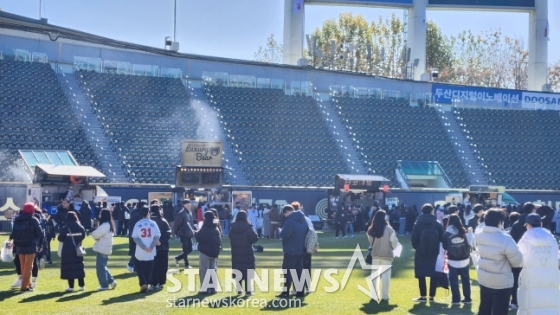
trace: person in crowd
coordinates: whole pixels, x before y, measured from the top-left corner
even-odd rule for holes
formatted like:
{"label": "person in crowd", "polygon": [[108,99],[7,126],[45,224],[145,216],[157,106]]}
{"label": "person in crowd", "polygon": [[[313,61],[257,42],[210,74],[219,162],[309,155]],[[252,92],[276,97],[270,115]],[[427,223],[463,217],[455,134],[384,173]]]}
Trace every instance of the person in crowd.
{"label": "person in crowd", "polygon": [[[197,225],[201,225],[203,223],[204,219],[204,202],[202,202],[198,204],[198,205],[195,212],[196,217]],[[199,227],[200,229],[200,226]]]}
{"label": "person in crowd", "polygon": [[141,293],[147,292],[149,288],[156,250],[155,248],[159,242],[161,235],[158,225],[150,219],[150,209],[146,204],[139,209],[139,212],[141,219],[133,225],[132,237],[136,245],[134,268],[138,277]]}
{"label": "person in crowd", "polygon": [[519,220],[520,214],[517,212],[512,212],[509,214],[509,218],[510,226],[506,231],[508,231],[508,234],[511,230],[511,226],[513,226],[513,224]]}
{"label": "person in crowd", "polygon": [[20,291],[24,292],[29,291],[33,291],[31,280],[33,266],[37,252],[41,251],[41,247],[44,241],[44,235],[39,222],[34,215],[35,211],[35,205],[32,203],[25,203],[19,215],[15,218],[11,233],[9,238],[12,242],[16,252],[20,268],[21,280]]}
{"label": "person in crowd", "polygon": [[281,216],[277,205],[272,205],[271,210],[269,215],[271,224],[271,231],[270,238],[275,240],[280,238],[279,237],[279,228],[281,220]]}
{"label": "person in crowd", "polygon": [[212,212],[214,216],[214,222],[217,226],[219,231],[220,231],[220,236],[224,235],[223,234],[222,228],[220,223],[219,216],[218,212],[216,208],[210,208],[208,211]]}
{"label": "person in crowd", "polygon": [[224,224],[223,231],[225,236],[228,236],[232,218],[232,212],[229,205],[224,205],[223,209],[224,217]]}
{"label": "person in crowd", "polygon": [[[308,230],[316,231],[315,230],[313,224],[310,218],[306,216],[304,212],[301,209],[301,204],[297,201],[295,201],[291,203],[291,205],[295,211],[300,211],[304,216],[305,221],[307,225]],[[308,270],[307,271],[308,274],[311,275],[312,254],[307,252],[306,249],[303,254],[303,264],[302,271]],[[308,286],[308,283],[306,283],[304,288],[307,292],[311,292]],[[307,232],[306,235],[307,237]]]}
{"label": "person in crowd", "polygon": [[474,215],[467,223],[467,228],[471,227],[472,231],[476,231],[477,228],[480,221],[481,216],[484,214],[484,209],[483,205],[479,204],[475,204],[473,208],[473,211]]}
{"label": "person in crowd", "polygon": [[42,241],[38,246],[38,250],[35,259],[34,267],[32,271],[32,287],[35,288],[36,282],[38,275],[38,268],[42,269],[45,268],[46,262],[44,258],[46,251],[47,247],[46,240],[46,219],[41,210],[38,206],[35,206],[35,210],[34,214],[35,218],[39,221],[41,230],[43,234]]}
{"label": "person in crowd", "polygon": [[159,290],[163,289],[166,282],[166,275],[168,270],[169,250],[169,241],[172,232],[169,224],[163,216],[162,209],[156,205],[152,205],[150,208],[151,216],[151,220],[156,223],[161,234],[156,247],[156,254],[152,268],[149,290]]}
{"label": "person in crowd", "polygon": [[537,208],[537,212],[540,216],[542,221],[542,228],[546,229],[550,231],[551,231],[553,218],[555,213],[553,209],[549,206],[547,205],[543,205]]}
{"label": "person in crowd", "polygon": [[76,249],[84,239],[86,235],[86,231],[80,223],[77,214],[72,211],[66,213],[65,226],[61,229],[57,240],[62,243],[61,268],[61,279],[67,280],[68,284],[67,292],[74,292],[75,279],[77,278],[80,292],[85,290],[85,274],[84,259],[82,256],[78,256]]}
{"label": "person in crowd", "polygon": [[128,236],[128,229],[131,211],[130,203],[125,206],[123,202],[122,206],[123,212],[122,220],[123,222],[121,225],[120,235],[123,236]]}
{"label": "person in crowd", "polygon": [[406,212],[405,230],[405,234],[408,235],[411,233],[415,222],[418,215],[416,211],[414,208],[409,206]]}
{"label": "person in crowd", "polygon": [[80,208],[80,221],[86,232],[90,232],[92,229],[92,211],[88,202],[84,201],[83,201]]}
{"label": "person in crowd", "polygon": [[56,223],[58,231],[61,231],[62,229],[66,224],[65,222],[66,218],[66,214],[71,211],[75,212],[73,205],[72,205],[68,199],[63,199],[61,203],[57,208],[57,212],[54,219]]}
{"label": "person in crowd", "polygon": [[263,238],[265,238],[269,239],[271,234],[271,225],[270,214],[271,208],[267,204],[263,212]]}
{"label": "person in crowd", "polygon": [[335,220],[336,229],[335,236],[338,240],[339,232],[340,230],[342,233],[343,238],[346,239],[346,224],[347,226],[346,212],[343,207],[344,206],[342,206],[338,208],[336,212],[332,214],[332,215]]}
{"label": "person in crowd", "polygon": [[51,252],[51,248],[50,244],[52,240],[56,238],[56,231],[53,217],[45,210],[43,210],[43,215],[45,216],[46,222],[46,228],[45,232],[46,238],[46,246],[47,246],[45,255],[47,260],[45,264],[52,264]]}
{"label": "person in crowd", "polygon": [[99,218],[99,226],[91,234],[95,242],[93,249],[96,253],[96,273],[100,286],[97,291],[107,290],[110,288],[114,289],[117,284],[107,266],[108,264],[109,257],[112,253],[113,239],[115,232],[115,228],[111,216],[111,212],[107,209],[102,209]]}
{"label": "person in crowd", "polygon": [[115,214],[118,221],[118,226],[115,226],[116,230],[116,235],[124,235],[125,227],[124,229],[125,223],[125,214],[127,209],[124,203],[124,202],[117,203],[117,204],[119,211]]}
{"label": "person in crowd", "polygon": [[[537,208],[534,204],[530,202],[526,202],[521,209],[522,213],[518,220],[511,227],[509,233],[515,242],[518,243],[521,238],[526,231],[526,219],[529,214],[536,212]],[[512,266],[513,278],[514,282],[512,287],[510,308],[514,309],[518,309],[518,302],[517,297],[519,276],[522,270],[522,266]]]}
{"label": "person in crowd", "polygon": [[135,258],[135,252],[137,246],[132,236],[133,230],[137,222],[141,220],[143,217],[140,212],[140,209],[147,205],[142,200],[136,204],[136,208],[131,212],[131,217],[129,221],[128,232],[129,230],[129,249],[128,254],[130,257],[129,261],[127,265],[127,270],[130,272],[134,272],[134,267],[136,259]]}
{"label": "person in crowd", "polygon": [[[163,207],[163,217],[168,223],[172,228],[173,224],[175,217],[174,212],[175,210],[171,201],[165,201]],[[174,236],[172,233],[172,237]]]}
{"label": "person in crowd", "polygon": [[210,211],[209,211],[204,214],[204,222],[199,230],[195,233],[195,237],[198,243],[199,259],[199,271],[201,287],[200,293],[205,294],[211,294],[216,293],[215,288],[216,283],[210,283],[209,279],[213,278],[209,276],[205,281],[207,272],[216,272],[217,262],[221,247],[221,234],[216,223],[214,214]]}
{"label": "person in crowd", "polygon": [[443,223],[443,219],[445,215],[444,208],[443,206],[437,206],[436,215],[436,220],[441,224]]}
{"label": "person in crowd", "polygon": [[[282,238],[284,256],[282,265],[282,269],[286,270],[285,279],[285,285],[282,292],[279,297],[285,298],[289,296],[289,291],[293,282],[292,273],[295,272],[299,279],[301,277],[303,266],[303,258],[305,251],[305,239],[307,234],[308,226],[306,222],[305,217],[302,212],[296,211],[291,205],[287,205],[282,208],[282,214],[286,218],[279,236]],[[304,295],[303,288],[296,287],[296,296],[301,297]]]}
{"label": "person in crowd", "polygon": [[[254,231],[244,211],[240,211],[237,215],[236,222],[232,223],[229,235],[231,246],[232,269],[240,272],[242,276],[241,280],[244,281],[244,285],[246,294],[248,296],[252,295],[253,291],[251,287],[251,279],[248,278],[248,270],[255,270],[255,257],[252,243],[253,244],[258,241],[258,236]],[[241,287],[237,287],[238,294],[242,294]]]}
{"label": "person in crowd", "polygon": [[257,225],[258,215],[258,211],[254,205],[250,207],[247,213],[249,221],[250,221],[255,232],[256,234],[257,232]]}
{"label": "person in crowd", "polygon": [[479,256],[478,261],[477,276],[480,287],[480,302],[478,314],[504,315],[508,314],[508,308],[514,282],[514,275],[511,269],[521,267],[523,259],[522,255],[513,238],[506,234],[503,229],[504,213],[499,208],[492,208],[487,211],[484,217],[484,226],[481,232],[475,234],[475,238],[478,249]]}
{"label": "person in crowd", "polygon": [[[449,216],[447,228],[443,236],[443,249],[447,251],[449,273],[448,274],[452,297],[452,304],[458,304],[462,303],[467,304],[472,304],[469,269],[472,234],[470,235],[471,243],[467,235],[467,231],[464,227],[458,213]],[[458,277],[461,277],[461,282],[464,300],[461,300]]]}
{"label": "person in crowd", "polygon": [[400,226],[400,207],[402,206],[399,206],[393,210],[390,214],[389,216],[390,220],[390,223],[394,231],[396,231],[396,233],[398,233]]}
{"label": "person in crowd", "polygon": [[558,259],[559,247],[557,242],[551,233],[545,228],[541,227],[542,219],[539,214],[533,213],[526,217],[526,231],[518,242],[519,249],[523,256],[523,268],[520,274],[519,281],[518,294],[519,307],[518,314],[560,314],[560,299],[558,299],[560,282],[560,272],[558,268]]}
{"label": "person in crowd", "polygon": [[173,227],[173,234],[179,237],[180,241],[182,245],[182,253],[174,258],[175,263],[178,268],[179,262],[184,259],[185,263],[185,269],[189,269],[192,268],[189,263],[188,258],[188,254],[192,253],[193,247],[192,239],[194,236],[195,231],[194,227],[193,218],[190,209],[190,200],[183,200],[183,208],[176,216]]}
{"label": "person in crowd", "polygon": [[120,235],[122,224],[121,218],[124,219],[124,209],[122,209],[121,204],[122,203],[116,203],[112,211],[112,215],[114,223],[116,229],[115,234]]}
{"label": "person in crowd", "polygon": [[[442,242],[444,232],[442,226],[437,220],[434,214],[434,210],[433,206],[429,204],[425,204],[421,209],[422,213],[417,219],[413,227],[411,238],[412,247],[415,249],[415,276],[418,280],[420,293],[420,297],[413,300],[416,302],[433,302],[436,293],[437,285],[437,281],[438,274],[435,269],[437,258],[439,254],[440,243]],[[426,288],[426,277],[430,278],[429,296]]]}
{"label": "person in crowd", "polygon": [[236,203],[235,207],[232,210],[232,219],[230,223],[233,223],[235,220],[236,216],[239,211],[244,210],[246,213],[248,208],[244,207],[242,208],[240,204],[241,203]]}
{"label": "person in crowd", "polygon": [[[396,233],[392,227],[386,222],[386,212],[382,210],[378,210],[375,214],[367,231],[368,240],[371,247],[370,253],[372,258],[372,265],[387,265],[391,266],[394,259],[393,250],[398,246],[398,241]],[[381,293],[381,299],[387,301],[390,297],[390,286],[391,270],[390,268],[381,275],[382,276],[375,279],[373,285],[376,290],[371,292],[373,294],[374,292]],[[378,297],[371,296],[372,299]],[[373,269],[372,273],[376,271]]]}
{"label": "person in crowd", "polygon": [[345,212],[345,217],[346,221],[345,224],[344,231],[350,234],[353,239],[355,236],[354,223],[354,217],[353,213],[352,208],[351,206],[347,206]]}

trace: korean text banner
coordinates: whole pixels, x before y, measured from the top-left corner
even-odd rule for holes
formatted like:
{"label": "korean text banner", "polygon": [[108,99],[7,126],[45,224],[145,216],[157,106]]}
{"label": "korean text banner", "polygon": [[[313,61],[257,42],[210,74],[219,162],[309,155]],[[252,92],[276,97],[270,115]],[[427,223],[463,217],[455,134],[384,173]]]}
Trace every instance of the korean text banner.
{"label": "korean text banner", "polygon": [[452,104],[454,103],[493,106],[500,106],[514,108],[520,108],[522,100],[522,91],[516,90],[463,86],[440,84],[432,84],[432,96],[435,103],[442,104]]}
{"label": "korean text banner", "polygon": [[216,167],[222,167],[223,142],[219,141],[210,141],[188,140],[184,140],[182,143],[182,166],[193,166]]}

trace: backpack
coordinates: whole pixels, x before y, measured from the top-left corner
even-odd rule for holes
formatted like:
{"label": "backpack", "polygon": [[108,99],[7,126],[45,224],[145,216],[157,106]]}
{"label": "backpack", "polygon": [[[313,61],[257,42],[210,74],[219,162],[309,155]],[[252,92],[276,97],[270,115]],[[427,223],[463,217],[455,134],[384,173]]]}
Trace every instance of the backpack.
{"label": "backpack", "polygon": [[31,218],[27,220],[14,222],[12,233],[12,237],[15,247],[28,247],[32,245],[34,240],[30,222]]}
{"label": "backpack", "polygon": [[311,229],[308,229],[305,240],[305,248],[307,253],[310,254],[316,253],[318,250],[318,237],[315,231]]}
{"label": "backpack", "polygon": [[448,239],[448,246],[447,253],[448,259],[453,260],[464,260],[470,258],[470,247],[468,243],[466,238],[458,235],[451,235]]}
{"label": "backpack", "polygon": [[420,253],[424,256],[431,257],[435,257],[439,255],[440,240],[438,231],[433,226],[432,228],[426,229],[421,232],[420,239]]}

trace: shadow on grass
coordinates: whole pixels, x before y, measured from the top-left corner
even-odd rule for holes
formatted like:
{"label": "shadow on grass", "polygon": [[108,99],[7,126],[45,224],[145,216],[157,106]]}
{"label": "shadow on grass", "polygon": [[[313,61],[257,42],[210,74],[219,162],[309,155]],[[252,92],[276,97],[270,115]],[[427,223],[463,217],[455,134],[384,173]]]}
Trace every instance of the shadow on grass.
{"label": "shadow on grass", "polygon": [[[87,297],[93,294],[94,292],[92,291],[88,291],[90,292],[84,292],[80,294],[75,294],[64,296],[55,301],[58,302],[65,302],[70,301],[79,300],[83,298]],[[98,291],[94,291],[96,292]]]}
{"label": "shadow on grass", "polygon": [[267,302],[266,306],[260,310],[265,311],[271,311],[276,312],[283,311],[295,308],[299,308],[307,306],[308,304],[304,302],[305,297],[289,297],[287,298],[277,297]]}
{"label": "shadow on grass", "polygon": [[0,271],[0,276],[12,275],[16,276],[16,274],[15,270],[11,269],[9,270],[4,270]]}
{"label": "shadow on grass", "polygon": [[52,292],[50,293],[34,295],[23,299],[18,303],[24,303],[35,302],[45,300],[49,300],[54,298],[61,297],[69,293],[65,292]]}
{"label": "shadow on grass", "polygon": [[159,292],[160,291],[150,291],[143,293],[139,292],[131,293],[114,297],[107,299],[102,301],[102,305],[108,305],[117,303],[121,303],[128,302],[136,300],[143,299],[146,297]]}
{"label": "shadow on grass", "polygon": [[393,309],[397,307],[397,305],[393,305],[389,304],[390,302],[386,300],[381,300],[380,302],[376,302],[376,301],[372,299],[369,303],[364,303],[360,310],[361,311],[365,314],[375,314],[385,312],[389,312],[393,310]]}
{"label": "shadow on grass", "polygon": [[121,273],[123,274],[118,274],[113,276],[114,279],[122,279],[122,280],[135,277],[138,275],[135,273]]}
{"label": "shadow on grass", "polygon": [[20,294],[23,294],[23,292],[20,292],[19,289],[18,290],[14,290],[0,291],[0,301],[3,301],[8,298],[13,297]]}

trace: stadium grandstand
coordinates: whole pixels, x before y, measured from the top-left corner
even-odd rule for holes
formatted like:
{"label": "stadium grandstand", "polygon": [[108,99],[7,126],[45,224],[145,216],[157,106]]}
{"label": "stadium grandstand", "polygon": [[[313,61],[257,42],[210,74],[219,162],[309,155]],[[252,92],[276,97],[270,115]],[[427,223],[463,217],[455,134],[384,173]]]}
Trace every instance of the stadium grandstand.
{"label": "stadium grandstand", "polygon": [[[556,107],[541,108],[524,102],[521,95],[517,105],[485,102],[463,103],[456,97],[448,102],[439,102],[434,92],[447,86],[440,84],[383,78],[359,73],[350,73],[183,54],[99,37],[2,12],[0,16],[0,29],[11,30],[0,34],[0,105],[2,109],[0,147],[5,157],[1,160],[3,170],[17,162],[19,149],[69,150],[80,164],[93,166],[109,176],[101,181],[118,183],[175,184],[175,167],[181,163],[181,140],[200,139],[199,126],[206,124],[205,117],[217,116],[220,130],[214,130],[211,138],[224,141],[224,162],[227,184],[258,186],[296,186],[319,187],[331,186],[335,173],[379,174],[389,179],[391,187],[409,187],[410,181],[402,165],[409,162],[436,162],[448,188],[464,188],[474,184],[493,184],[518,189],[559,189],[560,161],[560,118]],[[26,24],[26,30],[40,36],[42,45],[37,49],[37,39],[25,36],[22,23]],[[202,116],[198,114],[193,102],[210,105]],[[0,181],[15,181],[14,177],[2,170]],[[360,93],[360,86],[375,89],[375,93]],[[56,32],[57,40],[48,37]]]}

